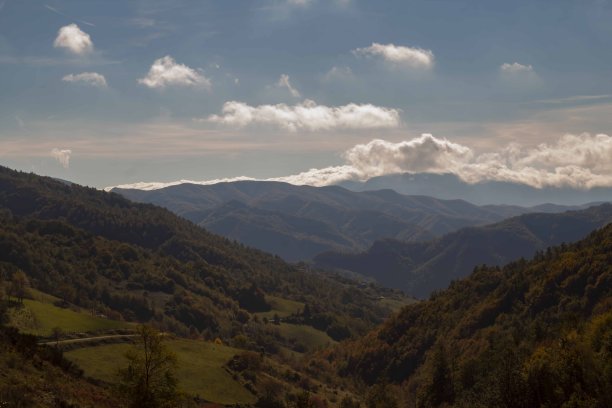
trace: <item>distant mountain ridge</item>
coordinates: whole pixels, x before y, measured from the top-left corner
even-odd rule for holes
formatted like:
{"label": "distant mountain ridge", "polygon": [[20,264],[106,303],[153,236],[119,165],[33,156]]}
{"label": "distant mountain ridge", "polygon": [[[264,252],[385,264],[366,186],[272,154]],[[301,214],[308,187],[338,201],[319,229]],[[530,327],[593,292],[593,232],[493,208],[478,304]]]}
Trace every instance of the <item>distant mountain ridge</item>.
{"label": "distant mountain ridge", "polygon": [[[226,237],[280,256],[289,261],[308,260],[321,252],[330,251],[354,251],[365,250],[376,240],[384,238],[394,238],[412,242],[428,240],[467,226],[481,225],[498,221],[508,217],[535,211],[530,208],[491,205],[480,207],[463,200],[442,200],[424,196],[406,196],[389,189],[363,192],[353,192],[338,186],[319,187],[301,186],[278,182],[250,181],[239,181],[210,185],[182,184],[155,190],[117,189],[111,190],[135,201],[152,203],[166,208],[211,231]],[[568,207],[550,205],[547,211],[563,211]]]}
{"label": "distant mountain ridge", "polygon": [[413,195],[424,195],[442,199],[463,199],[478,205],[496,204],[501,205],[535,206],[544,203],[556,203],[562,205],[580,205],[587,202],[612,202],[612,188],[599,187],[588,190],[584,190],[568,187],[551,187],[537,188],[522,184],[507,182],[486,181],[473,184],[466,183],[454,174],[410,173],[402,173],[375,177],[363,182],[355,181],[346,181],[337,184],[352,191],[373,191],[383,189],[392,189],[402,194]]}
{"label": "distant mountain ridge", "polygon": [[412,295],[423,298],[428,296],[432,291],[445,288],[453,280],[467,276],[476,266],[484,264],[501,266],[515,259],[533,256],[536,251],[550,246],[579,240],[592,231],[612,221],[612,204],[604,204],[583,210],[554,214],[535,213],[518,216],[491,225],[464,228],[429,242],[412,243],[389,239],[375,242],[367,251],[357,254],[336,253],[330,252],[319,255],[313,260],[318,267],[339,270],[345,270],[371,277],[386,286],[401,289]]}

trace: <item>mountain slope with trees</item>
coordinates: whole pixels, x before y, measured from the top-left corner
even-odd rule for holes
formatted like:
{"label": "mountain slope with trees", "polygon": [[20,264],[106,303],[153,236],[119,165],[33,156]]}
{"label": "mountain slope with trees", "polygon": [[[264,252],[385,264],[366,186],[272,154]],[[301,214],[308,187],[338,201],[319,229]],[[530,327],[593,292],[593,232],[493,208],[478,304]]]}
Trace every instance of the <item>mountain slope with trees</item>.
{"label": "mountain slope with trees", "polygon": [[404,406],[431,407],[449,406],[466,407],[608,407],[612,405],[612,224],[571,245],[562,245],[538,252],[532,261],[519,260],[504,267],[479,267],[467,278],[453,282],[447,290],[437,292],[426,301],[405,307],[401,312],[361,339],[344,344],[323,355],[341,376],[353,377],[359,383],[374,384],[388,382],[394,384],[402,391],[395,395],[405,395]]}
{"label": "mountain slope with trees", "polygon": [[24,271],[33,287],[89,310],[95,310],[110,317],[142,322],[153,322],[163,329],[184,335],[192,334],[229,339],[242,335],[247,337],[247,347],[276,351],[281,342],[254,313],[270,310],[268,295],[308,304],[314,316],[308,323],[338,339],[364,331],[384,318],[391,311],[377,300],[388,292],[372,287],[363,288],[352,281],[311,271],[304,266],[292,266],[275,257],[216,236],[166,210],[147,204],[136,204],[118,195],[38,176],[0,168],[0,270],[6,280]]}
{"label": "mountain slope with trees", "polygon": [[583,210],[566,212],[559,214],[528,214],[512,218],[488,226],[464,228],[429,242],[411,243],[394,240],[384,240],[376,242],[367,252],[357,254],[325,253],[315,257],[315,264],[320,267],[338,270],[347,270],[374,278],[383,285],[404,290],[411,295],[422,298],[428,296],[432,291],[445,288],[453,280],[467,276],[475,266],[484,264],[501,266],[515,259],[531,257],[538,250],[565,242],[572,242],[582,238],[595,229],[612,221],[612,204],[604,204]]}

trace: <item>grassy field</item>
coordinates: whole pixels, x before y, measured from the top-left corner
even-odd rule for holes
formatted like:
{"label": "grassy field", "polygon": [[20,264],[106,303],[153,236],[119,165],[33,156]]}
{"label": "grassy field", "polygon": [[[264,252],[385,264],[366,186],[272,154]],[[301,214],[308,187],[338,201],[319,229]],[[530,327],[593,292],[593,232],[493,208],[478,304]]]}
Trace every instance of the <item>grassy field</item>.
{"label": "grassy field", "polygon": [[383,306],[387,307],[393,311],[396,312],[400,310],[404,307],[408,305],[413,304],[419,301],[415,299],[405,298],[400,299],[390,298],[386,298],[378,300]]}
{"label": "grassy field", "polygon": [[131,326],[128,323],[96,317],[86,312],[76,311],[58,307],[46,302],[53,299],[48,294],[44,301],[29,299],[24,299],[24,308],[12,309],[9,314],[10,324],[20,329],[21,332],[42,336],[47,336],[51,335],[53,327],[60,327],[65,333],[78,332],[89,332],[105,330],[128,328]]}
{"label": "grassy field", "polygon": [[305,346],[309,350],[313,350],[318,348],[336,343],[333,339],[330,338],[326,333],[313,328],[309,326],[282,323],[275,327],[277,327],[281,336],[287,339],[295,339],[299,343]]}
{"label": "grassy field", "polygon": [[[181,339],[167,340],[167,346],[177,354],[179,387],[184,391],[190,394],[197,395],[207,400],[222,404],[242,404],[253,403],[256,398],[231,376],[223,367],[239,350],[224,346],[201,341]],[[132,346],[128,344],[112,344],[74,350],[65,353],[65,357],[72,361],[84,370],[87,376],[109,382],[113,382],[115,371],[126,363],[124,353]]]}
{"label": "grassy field", "polygon": [[302,311],[304,307],[304,303],[273,296],[266,296],[266,301],[270,305],[272,309],[270,311],[261,313],[255,313],[261,318],[265,317],[271,320],[275,314],[282,318],[290,315],[294,313]]}

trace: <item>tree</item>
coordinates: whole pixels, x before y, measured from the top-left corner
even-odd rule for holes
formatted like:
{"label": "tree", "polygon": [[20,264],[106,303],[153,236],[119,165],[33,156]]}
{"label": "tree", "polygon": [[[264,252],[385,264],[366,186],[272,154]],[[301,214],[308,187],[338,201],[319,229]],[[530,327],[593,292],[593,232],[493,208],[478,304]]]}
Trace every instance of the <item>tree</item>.
{"label": "tree", "polygon": [[398,404],[397,400],[388,384],[384,383],[380,383],[371,387],[366,395],[366,399],[365,403],[367,408],[397,408]]}
{"label": "tree", "polygon": [[445,347],[441,344],[439,344],[434,351],[433,358],[432,376],[428,391],[428,395],[432,406],[437,407],[444,403],[452,403],[454,397],[454,393],[451,373],[447,359]]}
{"label": "tree", "polygon": [[59,327],[53,327],[51,330],[51,335],[54,340],[56,344],[56,348],[59,347],[59,342],[61,338],[64,334],[63,330]]}
{"label": "tree", "polygon": [[71,285],[67,283],[63,283],[58,287],[59,294],[62,300],[62,304],[67,307],[68,303],[72,302],[76,296],[76,292],[75,288]]}
{"label": "tree", "polygon": [[23,303],[23,299],[25,295],[27,287],[29,286],[29,282],[27,277],[23,271],[19,270],[14,273],[11,280],[10,290],[10,294],[16,298],[19,303]]}
{"label": "tree", "polygon": [[353,400],[350,396],[346,396],[341,400],[340,407],[341,408],[360,408],[361,404],[357,401]]}
{"label": "tree", "polygon": [[6,295],[5,285],[1,275],[0,278],[0,302],[1,304],[4,300]]}
{"label": "tree", "polygon": [[125,354],[129,362],[127,367],[119,370],[119,391],[127,399],[129,408],[157,408],[172,406],[178,400],[177,383],[175,373],[177,365],[176,355],[163,344],[164,337],[160,332],[150,326],[142,325],[137,330],[137,345]]}
{"label": "tree", "polygon": [[297,395],[294,403],[291,407],[300,408],[314,408],[314,405],[309,392],[305,391],[303,391],[303,392]]}

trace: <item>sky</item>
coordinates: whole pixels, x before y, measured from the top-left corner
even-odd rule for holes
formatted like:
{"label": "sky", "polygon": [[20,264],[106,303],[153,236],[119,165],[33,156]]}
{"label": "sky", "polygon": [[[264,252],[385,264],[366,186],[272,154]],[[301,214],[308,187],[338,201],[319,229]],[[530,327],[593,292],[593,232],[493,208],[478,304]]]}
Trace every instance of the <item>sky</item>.
{"label": "sky", "polygon": [[422,1],[308,0],[211,1],[167,0],[0,0],[0,165],[99,187],[134,184],[147,188],[183,180],[205,181],[240,178],[271,179],[303,184],[322,185],[401,172],[452,172],[468,182],[499,180],[542,186],[572,186],[584,189],[612,184],[612,4],[608,0]]}

